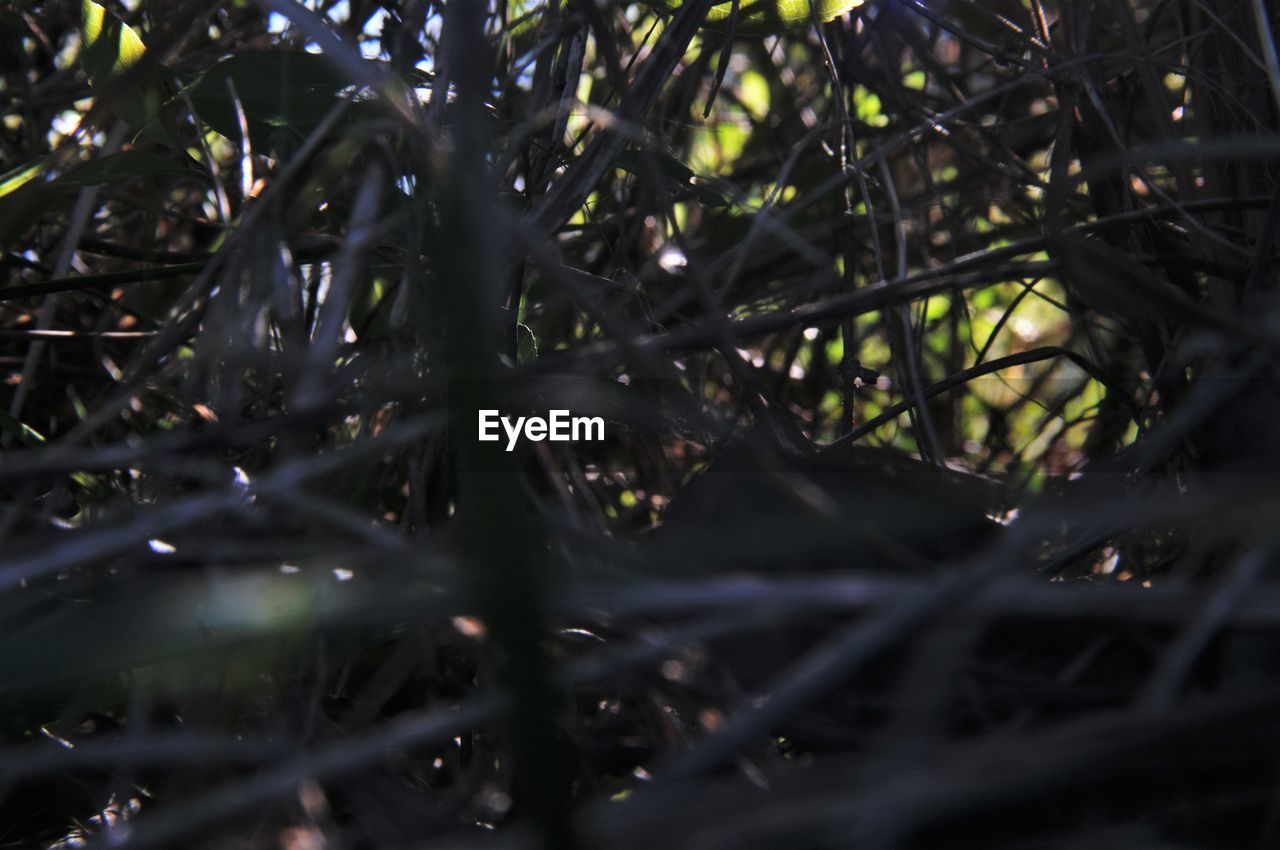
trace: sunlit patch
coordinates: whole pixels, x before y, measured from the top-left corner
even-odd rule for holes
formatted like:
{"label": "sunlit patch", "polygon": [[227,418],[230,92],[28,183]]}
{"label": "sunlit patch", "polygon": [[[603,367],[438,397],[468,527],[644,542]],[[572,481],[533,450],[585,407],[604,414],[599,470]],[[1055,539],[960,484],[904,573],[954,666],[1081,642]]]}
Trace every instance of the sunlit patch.
{"label": "sunlit patch", "polygon": [[701,710],[698,715],[699,722],[703,729],[713,733],[723,728],[726,721],[724,714],[718,709],[712,707],[708,707]]}
{"label": "sunlit patch", "polygon": [[1016,522],[1019,516],[1019,509],[1016,507],[1002,513],[988,514],[987,518],[1002,526],[1009,526]]}
{"label": "sunlit patch", "polygon": [[328,846],[323,833],[313,826],[295,826],[284,829],[279,836],[279,847],[283,850],[320,850]]}
{"label": "sunlit patch", "polygon": [[674,658],[665,660],[661,665],[660,670],[662,676],[669,681],[674,682],[682,682],[688,680],[690,671],[687,666],[683,661]]}
{"label": "sunlit patch", "polygon": [[82,821],[76,820],[73,827],[58,841],[45,845],[48,850],[59,850],[102,845],[112,846],[127,843],[130,829],[129,821],[141,810],[142,797],[151,796],[140,789],[141,796],[129,798],[121,804],[114,795],[108,799],[107,804]]}
{"label": "sunlit patch", "polygon": [[668,272],[672,273],[687,266],[687,258],[681,250],[672,244],[668,243],[663,245],[659,251],[657,260],[659,267]]}
{"label": "sunlit patch", "polygon": [[453,628],[463,636],[479,640],[484,639],[487,635],[487,628],[483,622],[478,618],[470,616],[455,616],[451,621]]}
{"label": "sunlit patch", "polygon": [[565,628],[560,630],[560,634],[566,636],[573,636],[584,637],[599,642],[604,642],[604,639],[587,629],[578,627]]}
{"label": "sunlit patch", "polygon": [[346,568],[338,567],[332,568],[332,573],[335,579],[340,582],[344,582],[351,581],[355,576],[354,571]]}
{"label": "sunlit patch", "polygon": [[41,726],[38,731],[45,737],[54,742],[61,747],[65,749],[74,749],[76,744],[54,733],[45,726]]}
{"label": "sunlit patch", "polygon": [[222,579],[214,584],[207,593],[201,595],[194,607],[187,587],[176,591],[175,602],[167,613],[177,622],[189,622],[194,615],[210,633],[234,633],[242,631],[272,631],[297,627],[313,619],[320,601],[318,595],[320,588],[312,583],[301,583],[293,580],[285,581],[270,575],[253,575]]}
{"label": "sunlit patch", "polygon": [[1102,550],[1100,559],[1094,565],[1092,571],[1094,575],[1113,575],[1116,571],[1120,558],[1120,552],[1114,547],[1107,547]]}
{"label": "sunlit patch", "polygon": [[1034,342],[1040,338],[1040,328],[1032,321],[1024,317],[1020,317],[1013,322],[1013,329],[1020,339],[1026,342]]}
{"label": "sunlit patch", "polygon": [[494,785],[486,785],[480,797],[480,802],[492,817],[497,818],[506,815],[513,803],[511,796],[505,791]]}

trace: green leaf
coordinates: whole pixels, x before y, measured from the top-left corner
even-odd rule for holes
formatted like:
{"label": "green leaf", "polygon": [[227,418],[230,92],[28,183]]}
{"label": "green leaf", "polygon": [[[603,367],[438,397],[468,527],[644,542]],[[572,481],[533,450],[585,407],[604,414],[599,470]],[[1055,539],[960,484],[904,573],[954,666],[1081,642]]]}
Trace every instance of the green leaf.
{"label": "green leaf", "polygon": [[145,45],[135,31],[101,5],[90,0],[82,0],[81,19],[82,63],[91,86],[97,94],[108,96],[112,108],[124,121],[158,141],[180,150],[184,149],[173,113],[167,108],[171,90],[167,71],[147,54]]}
{"label": "green leaf", "polygon": [[245,115],[251,144],[256,153],[285,157],[299,146],[334,106],[340,93],[351,84],[321,56],[303,51],[272,51],[236,55],[223,60],[202,74],[188,89],[192,103],[200,119],[223,136],[239,142],[241,133],[231,89],[232,85]]}
{"label": "green leaf", "polygon": [[[825,22],[862,5],[865,0],[750,0],[740,0],[735,34],[756,36],[775,35],[791,29],[807,26],[811,23],[814,10],[820,22]],[[712,6],[703,25],[713,29],[726,29],[731,12],[731,4],[727,0]],[[641,0],[647,5],[658,10],[671,12],[683,5],[684,0]],[[817,8],[811,11],[811,5]]]}
{"label": "green leaf", "polygon": [[516,328],[517,334],[517,365],[526,365],[535,361],[538,355],[537,340],[531,329],[523,323],[518,323]]}
{"label": "green leaf", "polygon": [[88,0],[82,0],[82,37],[84,46],[83,65],[92,86],[100,86],[115,74],[121,73],[144,59],[146,52],[145,45],[135,31],[99,4]]}
{"label": "green leaf", "polygon": [[740,75],[738,90],[738,96],[744,106],[755,120],[760,121],[765,119],[770,112],[771,93],[767,79],[759,71],[749,70]]}
{"label": "green leaf", "polygon": [[0,429],[1,441],[6,445],[10,444],[10,440],[15,439],[24,445],[32,446],[41,444],[45,442],[44,436],[8,413],[0,410]]}
{"label": "green leaf", "polygon": [[34,161],[17,166],[0,176],[0,199],[15,192],[27,185],[39,175],[46,161],[42,158]]}

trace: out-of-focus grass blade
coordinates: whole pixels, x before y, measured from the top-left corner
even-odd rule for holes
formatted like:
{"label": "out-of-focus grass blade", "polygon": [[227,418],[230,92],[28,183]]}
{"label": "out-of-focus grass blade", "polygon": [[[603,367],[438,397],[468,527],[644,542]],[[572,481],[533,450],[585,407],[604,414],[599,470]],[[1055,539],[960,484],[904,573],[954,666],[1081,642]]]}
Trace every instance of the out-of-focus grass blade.
{"label": "out-of-focus grass blade", "polygon": [[0,198],[10,195],[27,185],[39,175],[45,162],[42,158],[36,161],[17,166],[0,176]]}
{"label": "out-of-focus grass blade", "polygon": [[194,575],[156,576],[69,598],[35,597],[30,589],[8,595],[3,609],[6,628],[0,639],[0,736],[23,734],[37,725],[59,719],[69,706],[101,711],[125,701],[133,680],[143,676],[154,693],[181,693],[199,685],[201,676],[210,673],[252,678],[290,670],[297,653],[319,629],[386,635],[397,629],[409,611],[426,612],[443,599],[435,588],[398,587],[398,598],[388,596],[388,588],[376,580],[361,576],[339,581],[331,571],[307,570],[286,575],[270,567],[208,579]]}
{"label": "out-of-focus grass blade", "polygon": [[44,436],[5,411],[0,410],[0,446],[8,446],[11,440],[15,440],[24,445],[39,445],[45,442]]}

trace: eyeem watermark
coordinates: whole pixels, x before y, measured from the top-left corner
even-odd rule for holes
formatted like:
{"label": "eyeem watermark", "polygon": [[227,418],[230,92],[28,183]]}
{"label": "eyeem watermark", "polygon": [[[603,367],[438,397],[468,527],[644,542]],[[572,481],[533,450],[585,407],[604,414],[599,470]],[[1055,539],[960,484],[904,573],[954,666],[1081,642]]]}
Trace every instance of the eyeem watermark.
{"label": "eyeem watermark", "polygon": [[599,441],[604,439],[604,419],[600,417],[572,417],[569,410],[559,409],[549,411],[548,417],[530,416],[511,417],[503,416],[495,409],[481,409],[479,413],[479,426],[478,439],[482,442],[499,442],[502,436],[500,431],[505,432],[507,453],[513,451],[521,436],[533,442],[545,440],[556,442]]}

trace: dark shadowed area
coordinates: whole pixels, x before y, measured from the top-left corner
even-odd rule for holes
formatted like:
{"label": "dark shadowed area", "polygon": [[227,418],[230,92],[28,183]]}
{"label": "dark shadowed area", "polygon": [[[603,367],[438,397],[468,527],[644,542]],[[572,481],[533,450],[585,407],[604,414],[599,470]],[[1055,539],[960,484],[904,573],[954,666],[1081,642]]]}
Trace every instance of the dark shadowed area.
{"label": "dark shadowed area", "polygon": [[[1280,12],[1271,0],[20,0],[0,5],[0,848],[693,850],[1274,849],[1280,837]],[[500,439],[480,439],[486,410]]]}

